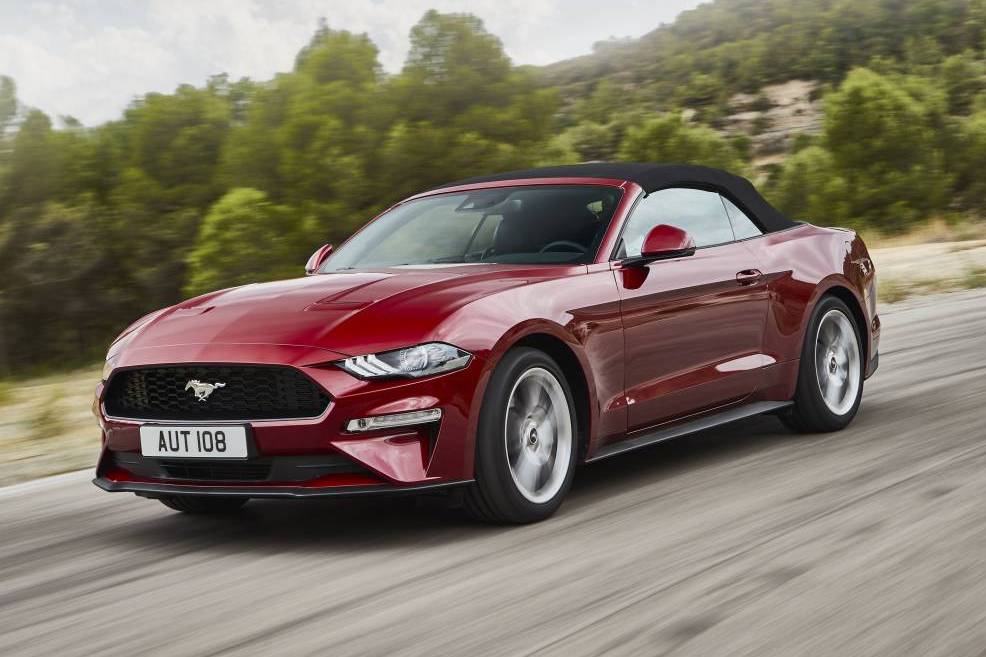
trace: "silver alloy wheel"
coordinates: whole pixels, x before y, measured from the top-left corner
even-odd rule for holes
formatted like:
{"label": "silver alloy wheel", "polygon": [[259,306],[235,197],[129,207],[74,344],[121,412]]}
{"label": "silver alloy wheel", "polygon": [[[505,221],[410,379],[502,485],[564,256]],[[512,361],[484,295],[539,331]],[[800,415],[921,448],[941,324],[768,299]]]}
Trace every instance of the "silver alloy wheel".
{"label": "silver alloy wheel", "polygon": [[861,364],[860,348],[857,334],[850,320],[841,310],[833,309],[826,313],[819,324],[815,345],[815,362],[816,376],[823,401],[831,412],[840,416],[849,412],[855,403],[860,384]]}
{"label": "silver alloy wheel", "polygon": [[568,402],[562,384],[549,370],[539,367],[534,367],[524,372],[515,383],[509,395],[504,433],[507,461],[511,476],[519,492],[532,503],[543,503],[550,501],[562,487],[568,473],[573,445],[573,429]]}

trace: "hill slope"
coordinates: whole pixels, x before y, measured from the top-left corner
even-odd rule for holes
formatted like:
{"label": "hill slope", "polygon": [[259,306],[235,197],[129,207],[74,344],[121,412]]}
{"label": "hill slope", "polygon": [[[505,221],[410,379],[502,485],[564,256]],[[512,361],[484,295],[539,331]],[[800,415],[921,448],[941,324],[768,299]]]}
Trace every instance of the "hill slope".
{"label": "hill slope", "polygon": [[906,63],[910,66],[933,64],[950,55],[968,50],[982,52],[986,35],[986,0],[718,0],[683,13],[673,24],[664,25],[635,40],[596,43],[594,54],[563,61],[541,69],[545,83],[559,86],[569,100],[585,95],[602,85],[621,91],[620,96],[658,108],[723,103],[736,92],[755,92],[765,85],[799,79],[839,82],[852,67],[870,64],[877,58]]}

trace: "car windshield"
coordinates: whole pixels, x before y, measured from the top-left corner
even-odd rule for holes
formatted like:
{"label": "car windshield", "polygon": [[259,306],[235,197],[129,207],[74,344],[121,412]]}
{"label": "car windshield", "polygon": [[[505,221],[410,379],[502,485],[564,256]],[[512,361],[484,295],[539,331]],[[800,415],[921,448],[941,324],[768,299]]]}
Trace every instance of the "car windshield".
{"label": "car windshield", "polygon": [[539,264],[576,264],[592,262],[623,192],[618,188],[593,185],[505,187],[431,196],[403,203],[382,215],[345,243],[322,267],[322,272],[370,268],[468,263]]}

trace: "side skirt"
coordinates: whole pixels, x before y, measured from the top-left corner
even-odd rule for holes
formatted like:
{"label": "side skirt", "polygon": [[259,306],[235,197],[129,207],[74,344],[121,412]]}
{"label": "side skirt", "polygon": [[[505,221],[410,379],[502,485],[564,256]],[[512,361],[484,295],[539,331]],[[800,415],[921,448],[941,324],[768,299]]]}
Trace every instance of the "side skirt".
{"label": "side skirt", "polygon": [[585,461],[589,463],[593,462],[640,448],[726,424],[737,420],[778,410],[793,405],[792,401],[764,401],[747,404],[671,426],[666,426],[639,436],[604,446],[594,455]]}

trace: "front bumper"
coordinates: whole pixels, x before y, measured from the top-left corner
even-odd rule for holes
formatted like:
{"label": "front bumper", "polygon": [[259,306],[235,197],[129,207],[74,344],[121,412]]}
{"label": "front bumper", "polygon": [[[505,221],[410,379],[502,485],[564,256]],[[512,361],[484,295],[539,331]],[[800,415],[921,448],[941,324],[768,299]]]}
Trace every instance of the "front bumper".
{"label": "front bumper", "polygon": [[108,492],[133,492],[140,496],[155,498],[172,495],[186,495],[261,498],[315,498],[369,495],[405,495],[436,491],[468,484],[470,481],[441,482],[402,486],[390,486],[381,484],[315,487],[275,485],[200,485],[157,482],[119,481],[104,477],[98,477],[92,480],[96,486]]}
{"label": "front bumper", "polygon": [[[364,381],[325,363],[339,356],[321,349],[280,345],[225,345],[219,344],[138,349],[125,355],[118,367],[139,367],[144,365],[212,363],[273,364],[297,368],[325,390],[332,399],[321,416],[315,418],[226,422],[186,422],[191,426],[247,425],[252,447],[246,464],[311,458],[322,463],[342,460],[352,466],[331,472],[313,469],[309,479],[276,467],[261,480],[201,479],[190,471],[204,459],[187,459],[188,473],[176,477],[173,469],[182,463],[169,463],[170,471],[155,459],[141,459],[139,431],[144,421],[108,416],[103,402],[103,386],[98,387],[94,410],[102,427],[103,447],[94,483],[105,491],[132,491],[142,495],[195,494],[260,497],[318,497],[342,495],[419,492],[471,482],[478,404],[473,401],[480,394],[488,376],[485,360],[475,357],[465,369],[424,379],[377,381]],[[441,421],[421,425],[356,433],[346,431],[346,424],[352,419],[440,407]],[[153,421],[157,424],[181,424],[177,422]]]}
{"label": "front bumper", "polygon": [[869,352],[871,355],[866,367],[865,378],[868,378],[874,374],[878,368],[879,364],[879,350],[882,324],[878,315],[874,315],[870,325],[870,347]]}
{"label": "front bumper", "polygon": [[872,358],[867,368],[866,378],[868,378],[875,373],[879,366],[879,352],[876,352]]}

